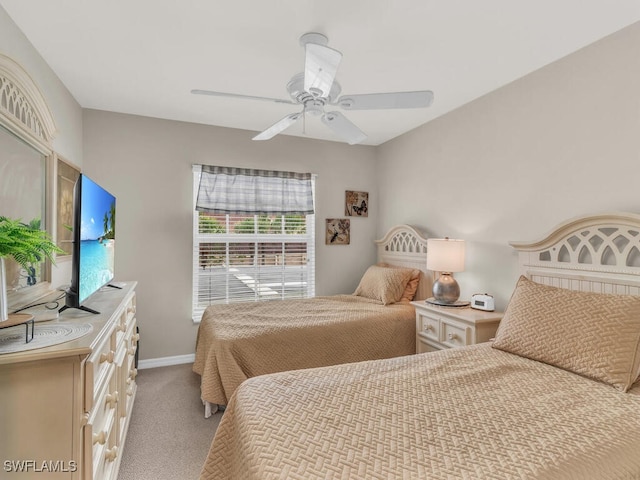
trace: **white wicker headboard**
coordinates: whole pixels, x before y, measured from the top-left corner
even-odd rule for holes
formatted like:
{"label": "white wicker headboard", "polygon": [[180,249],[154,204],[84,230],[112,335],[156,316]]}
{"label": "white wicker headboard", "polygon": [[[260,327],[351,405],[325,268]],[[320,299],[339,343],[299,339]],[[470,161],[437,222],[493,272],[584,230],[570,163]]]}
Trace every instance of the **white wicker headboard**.
{"label": "white wicker headboard", "polygon": [[422,274],[415,299],[420,300],[426,299],[432,295],[433,274],[426,269],[427,247],[427,238],[414,228],[408,225],[398,225],[390,229],[381,240],[375,240],[378,247],[378,262],[382,262],[397,266],[422,270]]}
{"label": "white wicker headboard", "polygon": [[609,293],[640,295],[640,215],[629,213],[610,213],[575,218],[560,225],[551,233],[541,240],[534,242],[509,242],[519,252],[520,273],[539,283],[576,290]]}

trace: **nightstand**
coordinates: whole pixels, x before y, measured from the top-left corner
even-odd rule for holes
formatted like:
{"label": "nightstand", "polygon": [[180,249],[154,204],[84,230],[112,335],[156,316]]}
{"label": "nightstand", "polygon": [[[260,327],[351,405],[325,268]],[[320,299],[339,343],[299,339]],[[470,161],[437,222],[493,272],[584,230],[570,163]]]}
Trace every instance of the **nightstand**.
{"label": "nightstand", "polygon": [[429,352],[449,348],[471,345],[488,341],[493,338],[504,312],[487,312],[465,307],[445,307],[429,304],[424,301],[414,301],[410,303],[416,308],[416,349],[417,353]]}

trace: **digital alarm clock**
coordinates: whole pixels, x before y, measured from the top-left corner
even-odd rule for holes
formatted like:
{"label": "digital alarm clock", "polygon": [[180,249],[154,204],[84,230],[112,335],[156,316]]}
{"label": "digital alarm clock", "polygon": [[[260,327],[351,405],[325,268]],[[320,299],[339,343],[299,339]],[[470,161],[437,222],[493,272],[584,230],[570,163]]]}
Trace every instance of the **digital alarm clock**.
{"label": "digital alarm clock", "polygon": [[493,296],[485,293],[486,294],[476,294],[472,295],[470,304],[471,308],[487,311],[495,311],[495,305]]}

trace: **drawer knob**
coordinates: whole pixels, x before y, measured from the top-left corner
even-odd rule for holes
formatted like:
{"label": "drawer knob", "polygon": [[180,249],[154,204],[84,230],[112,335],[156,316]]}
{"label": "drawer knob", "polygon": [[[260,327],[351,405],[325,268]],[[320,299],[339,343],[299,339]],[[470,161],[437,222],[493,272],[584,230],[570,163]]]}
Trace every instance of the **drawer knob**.
{"label": "drawer knob", "polygon": [[425,325],[424,328],[425,331],[428,331],[433,330],[433,326],[431,325]]}
{"label": "drawer knob", "polygon": [[119,398],[118,392],[116,391],[112,394],[107,394],[105,398],[105,402],[111,409],[115,408]]}
{"label": "drawer knob", "polygon": [[136,334],[133,334],[131,338],[132,342],[137,342],[139,340],[140,336],[137,332]]}
{"label": "drawer knob", "polygon": [[101,431],[97,434],[93,434],[93,444],[101,444],[101,445],[105,444],[107,432],[105,431]]}
{"label": "drawer knob", "polygon": [[110,462],[114,461],[117,457],[118,452],[118,448],[119,447],[115,446],[114,447],[110,449],[105,452],[105,459]]}
{"label": "drawer knob", "polygon": [[135,346],[133,346],[129,349],[128,350],[128,354],[132,356],[134,355],[136,350]]}
{"label": "drawer knob", "polygon": [[448,335],[448,339],[450,340],[454,340],[458,338],[458,336],[454,333],[449,333]]}
{"label": "drawer knob", "polygon": [[136,311],[136,307],[134,306],[130,306],[132,307],[127,308],[127,313],[135,313]]}
{"label": "drawer knob", "polygon": [[133,388],[129,387],[131,388],[128,388],[126,392],[128,396],[133,396]]}
{"label": "drawer knob", "polygon": [[126,325],[122,323],[120,324],[118,324],[117,328],[116,326],[116,331],[124,332],[126,329]]}
{"label": "drawer knob", "polygon": [[109,351],[108,353],[102,353],[100,356],[99,362],[102,363],[106,362],[109,363],[113,363],[114,358],[114,354],[115,355],[113,351]]}
{"label": "drawer knob", "polygon": [[129,377],[132,381],[133,380],[136,378],[137,374],[137,370],[136,368],[132,368],[130,371]]}

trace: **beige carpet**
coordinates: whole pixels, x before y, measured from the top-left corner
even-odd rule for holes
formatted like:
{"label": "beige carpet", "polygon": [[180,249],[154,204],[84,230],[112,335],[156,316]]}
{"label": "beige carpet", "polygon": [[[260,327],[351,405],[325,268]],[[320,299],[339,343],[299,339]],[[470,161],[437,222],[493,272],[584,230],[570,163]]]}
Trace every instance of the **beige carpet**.
{"label": "beige carpet", "polygon": [[204,410],[200,399],[199,376],[191,371],[192,364],[140,370],[137,378],[138,387],[120,468],[118,480],[194,480],[198,477],[222,414],[219,412],[208,419],[204,419]]}

